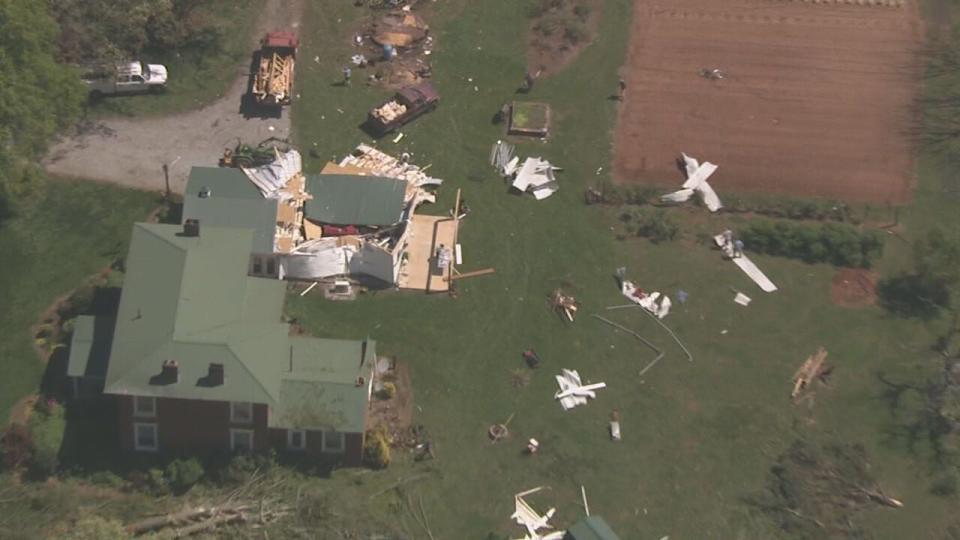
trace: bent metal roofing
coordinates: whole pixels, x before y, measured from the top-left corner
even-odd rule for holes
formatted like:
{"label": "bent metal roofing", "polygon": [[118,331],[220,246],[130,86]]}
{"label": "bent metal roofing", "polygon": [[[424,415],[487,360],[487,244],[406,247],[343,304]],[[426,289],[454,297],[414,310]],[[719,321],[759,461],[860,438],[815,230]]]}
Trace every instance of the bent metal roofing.
{"label": "bent metal roofing", "polygon": [[[368,379],[374,344],[369,342],[290,337],[288,325],[280,322],[286,284],[281,281],[247,276],[247,264],[253,230],[202,226],[198,237],[183,236],[181,226],[139,223],[134,226],[106,376],[105,393],[113,394],[263,403],[280,410],[299,410],[307,418],[334,418],[315,427],[362,431],[367,391],[354,383],[359,375]],[[172,381],[160,378],[162,364],[170,359],[178,361],[179,379]],[[210,363],[224,364],[224,384],[211,385],[207,377]],[[284,391],[286,383],[292,380],[307,388],[300,391]]]}
{"label": "bent metal roofing", "polygon": [[336,225],[388,226],[400,222],[403,214],[407,183],[402,180],[381,177],[338,174],[308,175],[306,189],[314,199],[306,201],[304,211],[307,218],[318,222]]}

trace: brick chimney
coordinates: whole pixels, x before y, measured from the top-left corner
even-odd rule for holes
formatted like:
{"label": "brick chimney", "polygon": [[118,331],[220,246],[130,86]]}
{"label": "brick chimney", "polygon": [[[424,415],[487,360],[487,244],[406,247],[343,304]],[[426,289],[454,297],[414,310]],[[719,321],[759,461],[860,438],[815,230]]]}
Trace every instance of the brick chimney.
{"label": "brick chimney", "polygon": [[190,237],[198,237],[200,234],[200,224],[199,220],[195,219],[186,219],[183,224],[183,236]]}
{"label": "brick chimney", "polygon": [[210,363],[207,378],[209,386],[216,386],[223,385],[225,376],[224,373],[224,365],[221,363]]}
{"label": "brick chimney", "polygon": [[179,362],[176,360],[167,360],[163,362],[162,367],[161,376],[162,380],[168,384],[179,382],[180,373],[179,372]]}

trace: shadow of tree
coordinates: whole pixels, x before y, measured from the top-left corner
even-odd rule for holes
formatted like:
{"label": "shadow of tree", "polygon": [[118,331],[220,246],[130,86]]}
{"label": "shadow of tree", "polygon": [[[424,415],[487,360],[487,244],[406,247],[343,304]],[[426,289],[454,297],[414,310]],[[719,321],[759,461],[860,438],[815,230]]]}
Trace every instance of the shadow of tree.
{"label": "shadow of tree", "polygon": [[883,308],[898,316],[928,320],[938,317],[941,313],[942,308],[949,304],[949,291],[945,285],[935,281],[927,280],[917,274],[903,274],[881,281],[877,288],[878,297]]}

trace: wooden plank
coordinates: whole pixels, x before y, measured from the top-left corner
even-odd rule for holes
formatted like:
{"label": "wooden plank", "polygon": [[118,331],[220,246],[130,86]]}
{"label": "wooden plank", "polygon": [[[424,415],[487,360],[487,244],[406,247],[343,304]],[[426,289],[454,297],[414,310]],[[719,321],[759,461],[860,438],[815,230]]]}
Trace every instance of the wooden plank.
{"label": "wooden plank", "polygon": [[453,275],[444,279],[444,281],[450,281],[484,275],[495,273],[495,268],[486,268],[484,269]]}

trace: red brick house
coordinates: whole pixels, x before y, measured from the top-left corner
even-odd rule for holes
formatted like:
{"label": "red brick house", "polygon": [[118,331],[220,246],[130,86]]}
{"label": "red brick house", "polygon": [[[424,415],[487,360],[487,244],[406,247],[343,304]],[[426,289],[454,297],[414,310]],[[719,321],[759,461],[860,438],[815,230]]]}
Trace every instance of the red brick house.
{"label": "red brick house", "polygon": [[[92,316],[77,322],[67,373],[85,381],[103,377],[103,392],[118,399],[120,444],[122,450],[202,455],[222,451],[265,451],[269,449],[326,456],[349,465],[360,464],[367,422],[375,359],[375,342],[294,337],[281,318],[286,282],[249,276],[248,271],[253,229],[168,225],[139,223],[134,226],[121,299],[110,344],[96,343]],[[107,355],[105,360],[97,358],[97,350]]]}

